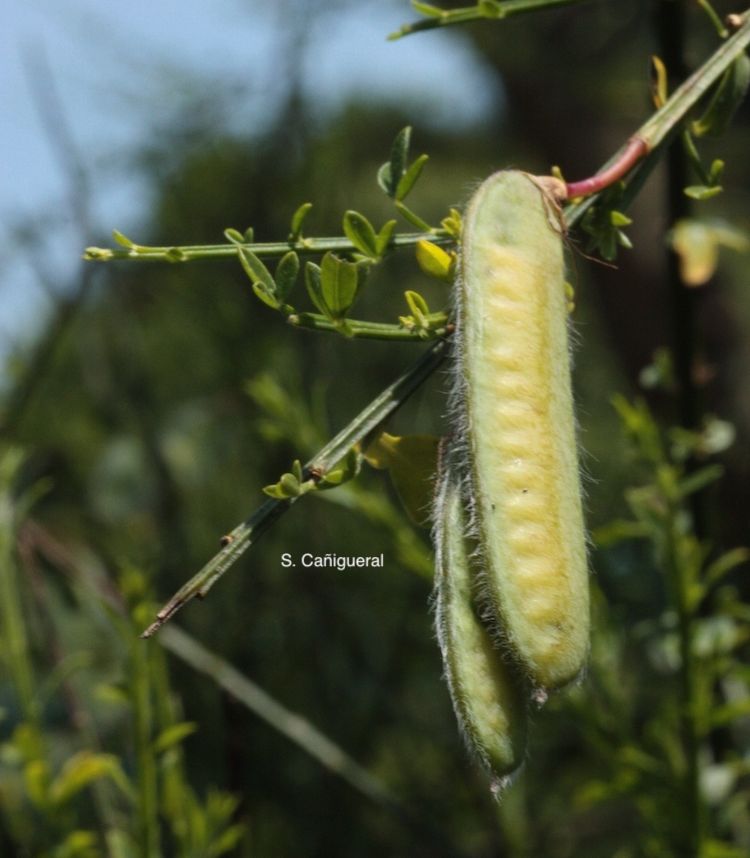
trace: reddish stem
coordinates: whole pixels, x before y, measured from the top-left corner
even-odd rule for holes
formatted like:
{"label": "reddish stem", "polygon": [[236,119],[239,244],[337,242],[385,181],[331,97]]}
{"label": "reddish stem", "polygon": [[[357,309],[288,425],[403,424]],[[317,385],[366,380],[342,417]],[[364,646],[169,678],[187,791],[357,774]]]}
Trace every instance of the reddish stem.
{"label": "reddish stem", "polygon": [[610,166],[593,176],[574,183],[566,183],[567,199],[589,196],[600,191],[616,182],[621,178],[642,158],[648,153],[649,147],[645,140],[638,136],[634,136],[626,144],[617,160]]}

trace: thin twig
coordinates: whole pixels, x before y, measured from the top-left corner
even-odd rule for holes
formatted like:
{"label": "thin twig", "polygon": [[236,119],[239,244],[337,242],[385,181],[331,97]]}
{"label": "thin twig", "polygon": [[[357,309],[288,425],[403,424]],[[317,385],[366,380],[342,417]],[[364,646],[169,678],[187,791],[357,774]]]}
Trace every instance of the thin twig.
{"label": "thin twig", "polygon": [[338,325],[321,314],[309,313],[300,313],[287,316],[287,322],[294,327],[327,332],[340,332],[346,337],[395,341],[424,341],[444,337],[448,331],[448,319],[446,314],[440,314],[436,326],[428,329],[419,327],[410,328],[396,324],[383,323],[346,319],[344,325]]}
{"label": "thin twig", "polygon": [[[85,248],[83,259],[87,261],[105,262],[119,260],[178,263],[209,259],[236,258],[239,246],[251,251],[257,256],[263,258],[274,258],[283,256],[291,250],[303,255],[314,255],[329,252],[357,252],[358,248],[346,237],[322,237],[318,238],[301,238],[291,241],[237,244],[233,243],[178,246],[153,246],[133,244],[127,248],[120,249],[93,247]],[[428,232],[395,234],[388,243],[388,249],[417,245],[420,241],[429,241],[436,244],[452,244],[454,240],[444,229]]]}
{"label": "thin twig", "polygon": [[[445,358],[448,347],[447,341],[441,340],[432,345],[416,363],[377,397],[347,426],[317,453],[304,467],[305,476],[316,473],[317,478],[321,478],[343,459],[375,429],[391,416],[432,373]],[[188,602],[197,596],[203,598],[210,589],[262,533],[294,503],[295,498],[281,500],[269,499],[249,518],[234,528],[226,538],[224,547],[158,611],[156,621],[141,634],[145,638],[150,637]]]}
{"label": "thin twig", "polygon": [[507,18],[520,14],[539,11],[545,8],[571,5],[582,0],[505,0],[492,6],[481,4],[475,6],[444,10],[441,15],[437,13],[418,21],[404,25],[397,31],[388,36],[388,40],[395,40],[413,33],[459,24],[464,24],[484,20],[495,20]]}

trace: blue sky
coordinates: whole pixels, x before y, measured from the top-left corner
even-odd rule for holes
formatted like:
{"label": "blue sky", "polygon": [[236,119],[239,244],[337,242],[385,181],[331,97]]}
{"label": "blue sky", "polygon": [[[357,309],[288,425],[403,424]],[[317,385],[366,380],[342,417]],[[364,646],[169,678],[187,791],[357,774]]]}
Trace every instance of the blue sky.
{"label": "blue sky", "polygon": [[[70,216],[66,178],[59,155],[43,127],[33,81],[45,81],[39,65],[48,69],[76,151],[93,178],[91,218],[100,233],[115,226],[127,231],[147,203],[139,178],[117,166],[147,136],[179,95],[179,86],[190,80],[212,80],[216,86],[237,85],[245,100],[241,114],[245,128],[261,126],[273,109],[274,85],[284,58],[279,39],[289,31],[282,14],[314,8],[315,3],[250,0],[130,0],[126,3],[64,0],[17,0],[6,6],[0,43],[0,95],[4,117],[0,126],[0,211],[6,243],[0,266],[0,357],[44,319],[52,304],[33,267],[43,268],[52,294],[74,275],[83,245]],[[343,0],[336,11],[305,22],[304,71],[308,95],[324,117],[353,94],[368,92],[387,100],[422,106],[413,124],[464,124],[476,121],[497,102],[497,93],[460,31],[429,33],[392,43],[384,37],[414,15],[406,0]],[[47,238],[34,248],[34,265],[27,251],[13,246],[13,228],[43,220]]]}

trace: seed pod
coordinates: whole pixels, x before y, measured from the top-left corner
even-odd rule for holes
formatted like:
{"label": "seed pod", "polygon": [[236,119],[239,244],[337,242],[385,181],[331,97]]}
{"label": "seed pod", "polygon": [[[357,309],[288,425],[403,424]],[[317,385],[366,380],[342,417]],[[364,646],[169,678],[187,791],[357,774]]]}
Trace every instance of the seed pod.
{"label": "seed pod", "polygon": [[589,627],[588,578],[571,387],[562,233],[556,204],[539,180],[521,171],[504,171],[491,176],[476,192],[469,205],[463,228],[458,296],[458,363],[460,432],[465,433],[475,527],[483,555],[486,596],[499,617],[502,632],[539,689],[558,688],[578,676],[587,655]]}
{"label": "seed pod", "polygon": [[508,776],[522,763],[526,739],[526,699],[528,695],[523,676],[495,646],[490,633],[485,629],[474,608],[470,551],[466,536],[465,517],[459,483],[454,474],[447,471],[441,477],[434,508],[436,559],[435,605],[436,625],[447,680],[457,719],[470,748],[493,775],[493,790],[497,792],[506,784]]}

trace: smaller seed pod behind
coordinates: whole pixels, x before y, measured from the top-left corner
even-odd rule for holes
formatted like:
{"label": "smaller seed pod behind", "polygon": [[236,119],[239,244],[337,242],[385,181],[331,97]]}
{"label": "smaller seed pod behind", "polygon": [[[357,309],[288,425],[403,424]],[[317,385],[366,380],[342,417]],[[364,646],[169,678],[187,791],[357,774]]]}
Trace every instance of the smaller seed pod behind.
{"label": "smaller seed pod behind", "polygon": [[479,619],[474,606],[471,549],[466,533],[466,523],[459,476],[447,467],[440,477],[434,508],[434,534],[436,550],[435,613],[437,634],[443,658],[445,673],[456,716],[469,748],[491,774],[493,791],[497,794],[508,784],[510,775],[522,764],[526,744],[528,687],[522,674],[496,647],[492,638]]}

